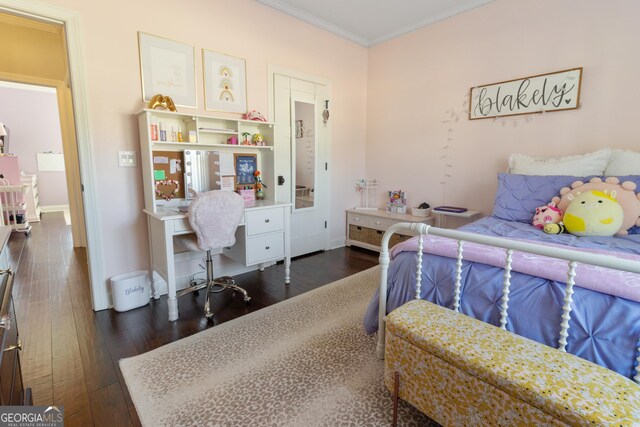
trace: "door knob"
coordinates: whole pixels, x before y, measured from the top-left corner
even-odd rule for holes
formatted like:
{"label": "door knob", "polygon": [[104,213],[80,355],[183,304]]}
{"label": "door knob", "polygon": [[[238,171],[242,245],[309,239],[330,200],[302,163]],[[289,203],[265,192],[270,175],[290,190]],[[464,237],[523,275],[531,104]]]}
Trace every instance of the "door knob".
{"label": "door knob", "polygon": [[22,350],[21,342],[19,339],[16,345],[9,346],[2,351],[5,352],[11,351],[16,349],[21,350]]}
{"label": "door knob", "polygon": [[278,176],[278,185],[284,185],[285,181],[284,177],[282,176]]}

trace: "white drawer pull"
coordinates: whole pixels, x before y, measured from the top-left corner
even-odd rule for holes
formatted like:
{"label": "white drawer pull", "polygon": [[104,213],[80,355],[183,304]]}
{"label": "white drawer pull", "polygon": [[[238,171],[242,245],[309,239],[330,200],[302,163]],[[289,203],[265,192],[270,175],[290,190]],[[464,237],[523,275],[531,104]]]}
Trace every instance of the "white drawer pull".
{"label": "white drawer pull", "polygon": [[265,219],[265,223],[269,223],[270,220],[269,219]]}

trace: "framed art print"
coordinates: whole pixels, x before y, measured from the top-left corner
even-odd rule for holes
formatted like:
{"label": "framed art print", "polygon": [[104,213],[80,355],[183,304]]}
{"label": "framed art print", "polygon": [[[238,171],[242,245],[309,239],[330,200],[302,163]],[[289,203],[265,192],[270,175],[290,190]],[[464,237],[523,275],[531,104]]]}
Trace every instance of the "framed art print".
{"label": "framed art print", "polygon": [[245,61],[246,60],[203,49],[203,58],[205,98],[205,108],[208,110],[229,112],[236,113],[247,113],[246,82],[246,68]]}
{"label": "framed art print", "polygon": [[235,177],[235,182],[236,190],[241,189],[244,187],[251,187],[252,189],[255,183],[254,172],[258,170],[257,163],[257,154],[242,154],[234,153]]}
{"label": "framed art print", "polygon": [[163,38],[140,32],[138,34],[141,78],[143,101],[148,102],[156,93],[171,97],[175,105],[186,107],[197,108],[197,103],[195,77],[195,52],[194,47]]}

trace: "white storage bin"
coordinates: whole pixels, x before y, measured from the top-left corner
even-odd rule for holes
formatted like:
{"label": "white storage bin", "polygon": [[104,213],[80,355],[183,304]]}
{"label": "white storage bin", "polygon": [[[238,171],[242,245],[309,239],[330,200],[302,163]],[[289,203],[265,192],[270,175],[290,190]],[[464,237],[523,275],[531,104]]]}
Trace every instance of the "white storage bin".
{"label": "white storage bin", "polygon": [[111,281],[113,304],[115,310],[120,312],[129,310],[148,304],[150,297],[150,284],[148,271],[136,271],[115,276],[110,279]]}

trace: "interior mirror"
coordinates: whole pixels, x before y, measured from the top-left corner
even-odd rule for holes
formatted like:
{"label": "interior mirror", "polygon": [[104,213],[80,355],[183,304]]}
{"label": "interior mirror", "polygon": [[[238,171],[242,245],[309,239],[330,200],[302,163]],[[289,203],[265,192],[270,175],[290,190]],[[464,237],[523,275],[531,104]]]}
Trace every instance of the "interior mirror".
{"label": "interior mirror", "polygon": [[315,104],[295,100],[294,107],[295,133],[294,168],[293,172],[295,193],[295,209],[301,209],[314,207],[316,148]]}

